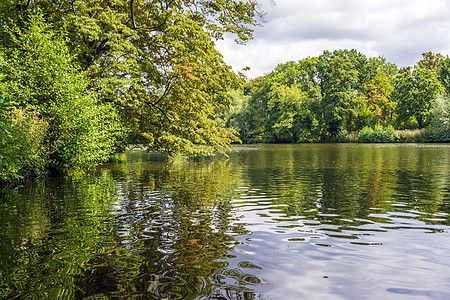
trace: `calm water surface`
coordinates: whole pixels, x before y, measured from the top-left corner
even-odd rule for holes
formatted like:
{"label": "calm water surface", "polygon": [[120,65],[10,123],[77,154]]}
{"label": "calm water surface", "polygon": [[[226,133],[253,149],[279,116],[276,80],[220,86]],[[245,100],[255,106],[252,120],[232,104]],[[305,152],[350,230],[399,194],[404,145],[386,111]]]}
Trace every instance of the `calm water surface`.
{"label": "calm water surface", "polygon": [[320,144],[316,145],[255,145],[233,146],[229,159],[220,157],[191,161],[180,157],[169,161],[158,155],[135,151],[120,156],[116,160],[81,178],[58,178],[41,181],[13,190],[5,190],[0,193],[0,299],[244,299],[450,299],[450,145],[398,145]]}

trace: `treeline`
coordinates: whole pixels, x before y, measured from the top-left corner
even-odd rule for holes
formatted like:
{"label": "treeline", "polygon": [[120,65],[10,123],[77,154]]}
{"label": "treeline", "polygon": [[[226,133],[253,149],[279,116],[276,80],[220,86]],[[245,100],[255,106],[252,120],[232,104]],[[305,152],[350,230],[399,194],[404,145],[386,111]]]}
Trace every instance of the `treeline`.
{"label": "treeline", "polygon": [[289,62],[278,65],[271,73],[248,82],[242,92],[233,92],[233,102],[230,110],[217,113],[219,122],[238,131],[241,140],[246,143],[261,142],[319,142],[354,141],[365,142],[450,141],[450,102],[448,94],[450,90],[450,59],[440,54],[424,53],[422,58],[415,66],[399,68],[382,57],[368,57],[354,50],[339,50],[333,52],[325,51],[319,57],[309,57],[296,62]]}

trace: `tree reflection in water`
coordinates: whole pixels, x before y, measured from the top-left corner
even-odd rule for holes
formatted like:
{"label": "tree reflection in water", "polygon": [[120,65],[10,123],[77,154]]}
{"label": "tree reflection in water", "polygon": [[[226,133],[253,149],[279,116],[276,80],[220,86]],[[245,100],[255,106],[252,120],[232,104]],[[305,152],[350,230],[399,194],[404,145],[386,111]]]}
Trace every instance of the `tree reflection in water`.
{"label": "tree reflection in water", "polygon": [[121,157],[129,162],[112,163],[93,174],[75,180],[67,178],[42,182],[12,191],[4,191],[2,218],[2,278],[9,278],[1,283],[2,297],[24,296],[29,297],[102,298],[127,298],[133,297],[182,299],[197,298],[204,294],[232,293],[246,299],[254,292],[248,287],[230,286],[222,283],[221,278],[228,277],[244,281],[249,276],[244,273],[226,275],[227,261],[229,253],[237,243],[234,237],[247,233],[243,225],[234,222],[239,218],[233,214],[229,199],[218,199],[218,191],[231,184],[236,177],[231,173],[229,163],[223,158],[206,162],[167,161],[157,156],[150,157],[144,153],[134,153]]}
{"label": "tree reflection in water", "polygon": [[[235,146],[228,159],[221,157],[192,160],[177,158],[168,160],[164,157],[143,152],[132,152],[122,155],[94,172],[78,178],[60,177],[1,192],[0,215],[0,298],[131,299],[239,299],[308,297],[312,292],[318,299],[332,295],[347,298],[362,296],[369,288],[376,299],[391,296],[392,291],[406,290],[412,281],[418,292],[449,296],[443,285],[442,270],[450,268],[447,257],[438,254],[448,252],[445,239],[450,221],[450,179],[448,146],[332,145],[269,145]],[[429,292],[424,284],[431,277],[438,288]],[[415,276],[402,277],[398,270]]]}

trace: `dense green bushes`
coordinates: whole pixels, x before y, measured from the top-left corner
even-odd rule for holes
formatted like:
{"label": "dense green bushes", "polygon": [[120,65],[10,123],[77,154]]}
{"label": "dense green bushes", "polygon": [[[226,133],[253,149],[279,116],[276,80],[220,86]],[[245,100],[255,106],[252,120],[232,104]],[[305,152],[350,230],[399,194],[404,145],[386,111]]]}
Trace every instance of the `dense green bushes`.
{"label": "dense green bushes", "polygon": [[2,107],[0,117],[0,181],[15,181],[31,175],[38,176],[46,172],[46,168],[48,160],[48,150],[45,137],[48,127],[48,123],[40,119],[38,112],[29,111],[18,108],[6,109],[3,98],[0,102]]}
{"label": "dense green bushes", "polygon": [[73,55],[69,53],[63,34],[54,32],[39,16],[33,16],[26,29],[7,28],[6,32],[10,47],[0,49],[3,59],[0,59],[0,91],[3,97],[0,113],[1,123],[0,140],[2,144],[0,155],[0,180],[7,181],[41,173],[46,169],[62,170],[90,168],[105,161],[123,145],[124,133],[118,114],[112,105],[98,102],[96,93],[90,90],[87,74],[79,69]]}
{"label": "dense green bushes", "polygon": [[354,136],[350,135],[347,137],[347,141],[353,141],[361,143],[417,143],[429,141],[429,136],[430,132],[424,129],[408,130],[396,130],[391,126],[385,127],[377,125],[373,128],[369,127],[365,127]]}
{"label": "dense green bushes", "polygon": [[382,143],[393,142],[395,141],[395,137],[394,135],[395,131],[393,127],[389,126],[385,128],[384,127],[380,125],[376,125],[373,129],[370,127],[365,127],[360,131],[358,132],[357,137],[357,142],[366,143]]}

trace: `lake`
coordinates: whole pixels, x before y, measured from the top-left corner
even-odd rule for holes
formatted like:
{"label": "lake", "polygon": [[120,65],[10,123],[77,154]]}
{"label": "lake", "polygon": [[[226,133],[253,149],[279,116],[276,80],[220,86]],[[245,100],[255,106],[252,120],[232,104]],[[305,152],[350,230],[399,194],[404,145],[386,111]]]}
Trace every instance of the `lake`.
{"label": "lake", "polygon": [[167,160],[164,156],[143,151],[130,151],[86,175],[73,178],[63,177],[39,180],[20,188],[0,192],[0,299],[249,299],[450,299],[450,144],[278,144],[273,145],[234,145],[226,158],[221,156],[191,160],[181,157]]}

